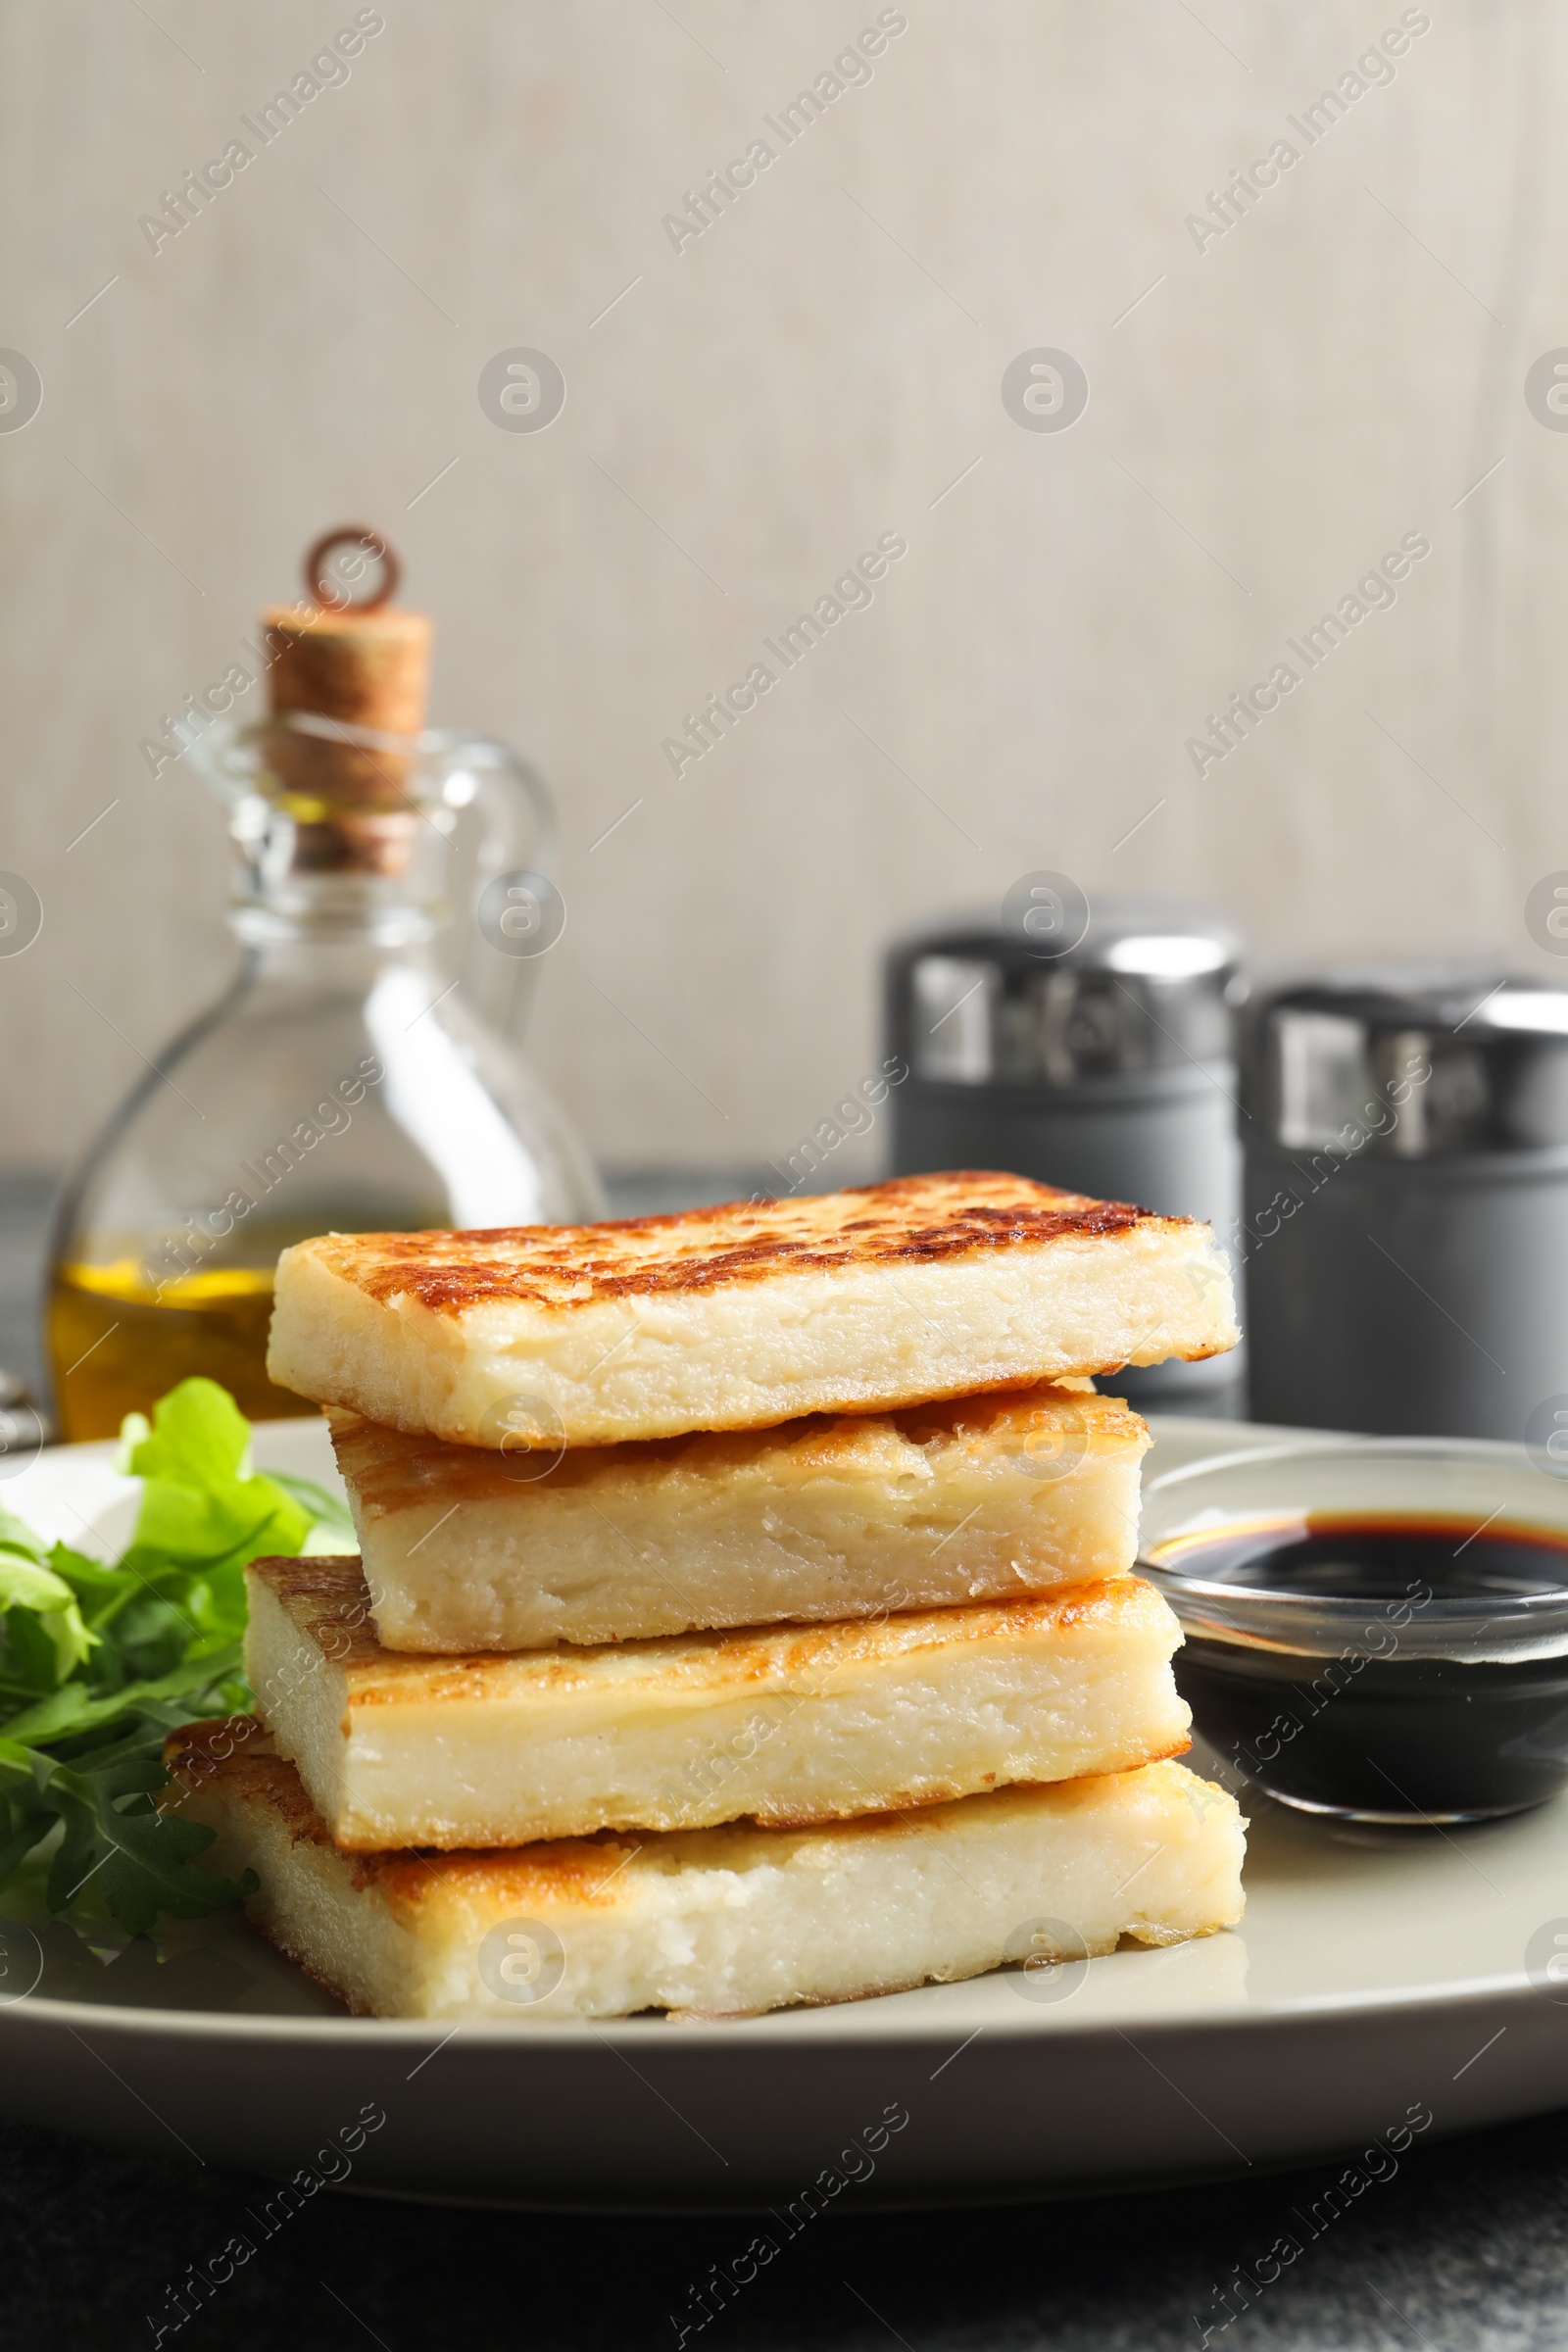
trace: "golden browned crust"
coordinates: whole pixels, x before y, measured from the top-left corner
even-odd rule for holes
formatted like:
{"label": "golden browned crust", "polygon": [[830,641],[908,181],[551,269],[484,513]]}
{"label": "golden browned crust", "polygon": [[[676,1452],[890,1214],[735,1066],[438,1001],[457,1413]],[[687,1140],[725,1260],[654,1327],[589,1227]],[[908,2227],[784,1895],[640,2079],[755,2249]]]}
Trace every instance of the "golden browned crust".
{"label": "golden browned crust", "polygon": [[[576,1904],[611,1911],[625,1895],[624,1866],[646,1847],[656,1856],[691,1856],[706,1838],[720,1841],[746,1825],[732,1822],[716,1831],[606,1830],[520,1846],[461,1846],[451,1853],[420,1845],[389,1853],[366,1853],[334,1845],[359,1894],[371,1887],[397,1909],[415,1913],[431,1903],[466,1899],[499,1913]],[[298,1771],[271,1750],[270,1735],[253,1714],[184,1725],[165,1740],[165,1759],[178,1795],[194,1788],[217,1788],[226,1801],[269,1807],[296,1844],[331,1845],[331,1835],[303,1788]],[[976,1792],[958,1789],[890,1798],[885,1810],[797,1821],[785,1812],[749,1817],[765,1830],[813,1830],[829,1839],[852,1827],[858,1842],[870,1837],[920,1837],[921,1812]],[[1117,1773],[1115,1768],[1053,1789],[1088,1802]],[[1190,1740],[1125,1767],[1131,1772],[1184,1753]]]}
{"label": "golden browned crust", "polygon": [[[733,1824],[718,1831],[634,1835],[607,1832],[510,1849],[351,1854],[335,1849],[356,1893],[369,1893],[417,1936],[429,1914],[465,1920],[475,1935],[493,1921],[510,1916],[547,1918],[564,1910],[631,1908],[636,1899],[626,1866],[647,1851],[654,1869],[733,1864],[733,1839],[747,1825]],[[189,1725],[170,1737],[165,1750],[177,1783],[194,1758],[206,1758],[220,1797],[271,1808],[293,1840],[330,1848],[329,1836],[310,1805],[293,1766],[270,1755],[267,1734],[253,1718]],[[827,1856],[839,1838],[851,1838],[858,1853],[872,1838],[907,1838],[929,1835],[917,1808],[809,1826],[810,1853]],[[267,1920],[265,1896],[248,1900],[247,1910],[265,1935],[358,2015],[367,2011]],[[1121,1775],[1100,1774],[1049,1789],[1054,1806],[1095,1807]],[[1151,1923],[1139,1923],[1126,1931],[1138,1940],[1162,1943],[1180,1938]],[[926,1978],[901,1977],[884,1984],[871,1981],[839,1997],[863,1997]],[[1136,1772],[1169,1801],[1158,1762]],[[1207,1935],[1221,1923],[1216,1920],[1188,1932]],[[1032,1784],[1019,1784],[1011,1794],[1032,1794]],[[1114,1937],[1092,1945],[1093,1950],[1110,1949]]]}
{"label": "golden browned crust", "polygon": [[[626,1862],[646,1845],[670,1847],[671,1833],[606,1831],[510,1848],[361,1852],[340,1845],[334,1848],[349,1869],[356,1890],[376,1889],[398,1907],[416,1910],[436,1897],[473,1895],[488,1904],[513,1905],[576,1903],[612,1909],[619,1895],[614,1886]],[[220,1785],[226,1800],[268,1807],[275,1812],[293,1841],[332,1846],[331,1836],[306,1793],[295,1766],[272,1752],[270,1735],[254,1716],[186,1725],[168,1737],[164,1754],[177,1789]],[[917,1834],[919,1824],[907,1818],[940,1798],[900,1799],[897,1809],[857,1818],[857,1833],[898,1837]],[[792,1823],[781,1816],[765,1827],[820,1828],[830,1836],[837,1825],[831,1820]],[[701,1832],[676,1834],[688,1845]]]}
{"label": "golden browned crust", "polygon": [[[782,1687],[867,1661],[998,1640],[1023,1641],[1093,1624],[1110,1633],[1147,1621],[1152,1604],[1162,1615],[1163,1605],[1146,1583],[1119,1575],[1038,1596],[896,1612],[868,1619],[683,1634],[613,1644],[616,1666],[635,1676],[639,1659],[648,1660],[648,1677],[689,1695],[709,1686],[735,1691],[751,1684]],[[596,1688],[605,1651],[594,1648],[456,1654],[387,1651],[376,1639],[369,1592],[357,1560],[322,1554],[304,1558],[262,1558],[246,1573],[266,1585],[302,1634],[346,1675],[348,1703],[354,1707],[484,1697],[524,1688],[542,1698]]]}
{"label": "golden browned crust", "polygon": [[612,1883],[645,1840],[624,1832],[607,1832],[509,1848],[346,1854],[357,1889],[373,1886],[397,1906],[416,1909],[439,1896],[498,1903],[526,1915],[531,1909],[569,1904],[613,1909],[623,1888]]}
{"label": "golden browned crust", "polygon": [[178,1799],[220,1783],[226,1797],[234,1801],[268,1806],[285,1823],[295,1842],[330,1843],[329,1836],[300,1783],[295,1768],[273,1752],[270,1734],[257,1716],[245,1715],[186,1724],[166,1735],[164,1760]]}
{"label": "golden browned crust", "polygon": [[909,1267],[1058,1243],[1191,1226],[1193,1220],[1161,1217],[1127,1203],[1102,1201],[1004,1173],[960,1171],[908,1177],[824,1196],[764,1201],[739,1201],[668,1215],[590,1225],[330,1236],[310,1245],[329,1270],[382,1304],[403,1298],[447,1315],[501,1299],[556,1307],[738,1288],[787,1272]]}
{"label": "golden browned crust", "polygon": [[[350,1871],[356,1890],[375,1888],[400,1907],[416,1908],[436,1896],[467,1892],[526,1911],[530,1902],[613,1907],[619,1895],[613,1885],[626,1863],[652,1838],[656,1844],[668,1842],[662,1835],[607,1831],[506,1849],[406,1850],[365,1853],[334,1847]],[[277,1816],[293,1841],[332,1847],[331,1836],[307,1794],[294,1765],[273,1752],[270,1735],[257,1717],[244,1716],[186,1724],[166,1737],[164,1753],[175,1800],[198,1789],[215,1788],[228,1801],[267,1807]]]}
{"label": "golden browned crust", "polygon": [[[326,1415],[338,1463],[365,1521],[398,1512],[440,1493],[442,1499],[526,1501],[532,1488],[516,1479],[514,1463],[484,1449],[388,1427],[344,1407],[327,1406]],[[601,1479],[611,1470],[629,1472],[678,1464],[708,1476],[740,1469],[785,1448],[802,1474],[831,1475],[854,1458],[883,1417],[872,1413],[818,1413],[761,1430],[691,1433],[677,1437],[567,1448],[548,1474],[553,1494]],[[1145,1444],[1145,1426],[1121,1398],[1098,1396],[1088,1381],[1006,1387],[898,1409],[885,1416],[887,1426],[915,1445],[1023,1444],[1060,1422],[1092,1446]]]}

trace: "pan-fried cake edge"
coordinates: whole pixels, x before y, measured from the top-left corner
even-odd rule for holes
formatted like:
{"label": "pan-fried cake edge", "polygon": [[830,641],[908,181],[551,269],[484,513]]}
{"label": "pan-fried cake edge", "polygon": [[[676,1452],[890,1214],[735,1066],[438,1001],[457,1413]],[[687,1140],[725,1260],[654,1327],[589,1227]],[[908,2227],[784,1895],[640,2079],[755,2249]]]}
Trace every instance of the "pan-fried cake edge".
{"label": "pan-fried cake edge", "polygon": [[1190,1743],[1190,1714],[1168,1664],[1182,1638],[1176,1618],[1152,1587],[1126,1575],[1034,1599],[894,1614],[883,1619],[702,1634],[586,1648],[447,1656],[383,1650],[369,1628],[369,1595],[354,1561],[320,1556],[255,1561],[247,1570],[246,1669],[265,1719],[344,1848],[499,1847],[608,1829],[690,1830],[744,1816],[780,1827],[945,1801],[996,1786],[1118,1772],[1183,1751]]}
{"label": "pan-fried cake edge", "polygon": [[771,1426],[809,1412],[872,1412],[991,1389],[1224,1351],[1238,1340],[1228,1265],[1206,1225],[1048,1188],[1011,1175],[972,1173],[910,1178],[813,1199],[749,1202],[615,1224],[456,1233],[324,1236],[285,1251],[280,1260],[268,1370],[279,1385],[403,1430],[509,1451],[612,1444],[711,1430]]}
{"label": "pan-fried cake edge", "polygon": [[360,2015],[477,2020],[527,2028],[660,2009],[715,2016],[845,1999],[975,1976],[1003,1964],[1106,1953],[1124,1936],[1157,1946],[1212,1934],[1241,1920],[1245,1826],[1230,1795],[1169,1762],[1055,1788],[1014,1788],[926,1809],[916,1820],[887,1816],[798,1831],[762,1831],[746,1822],[695,1833],[581,1838],[489,1853],[346,1855],[334,1847],[299,1781],[253,1718],[183,1726],[165,1750],[174,1780],[165,1801],[218,1832],[205,1863],[231,1875],[254,1867],[262,1886],[245,1904],[251,1923]]}
{"label": "pan-fried cake edge", "polygon": [[523,1459],[393,1430],[336,1406],[326,1416],[356,1523],[380,1640],[393,1650],[534,1649],[790,1620],[822,1621],[1035,1593],[1130,1570],[1135,1556],[1140,1459],[1150,1442],[1146,1426],[1122,1401],[1076,1385],[992,1392],[889,1415],[807,1416],[771,1429],[680,1437]]}

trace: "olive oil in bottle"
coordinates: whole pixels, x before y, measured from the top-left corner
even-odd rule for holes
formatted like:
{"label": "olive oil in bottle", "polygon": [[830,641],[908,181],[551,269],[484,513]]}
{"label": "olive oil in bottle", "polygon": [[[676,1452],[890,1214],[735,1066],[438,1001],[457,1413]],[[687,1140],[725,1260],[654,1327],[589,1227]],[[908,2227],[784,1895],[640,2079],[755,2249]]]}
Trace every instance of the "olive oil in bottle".
{"label": "olive oil in bottle", "polygon": [[[504,745],[424,726],[430,625],[424,614],[387,606],[397,567],[380,535],[358,526],[318,543],[307,562],[308,601],[269,612],[227,716],[181,744],[226,802],[237,865],[231,919],[243,959],[226,994],[163,1050],[69,1180],[55,1223],[47,1312],[57,1415],[64,1439],[108,1438],[188,1373],[218,1379],[253,1419],[313,1409],[266,1377],[266,1345],[279,1250],[314,1234],[585,1220],[603,1212],[597,1180],[573,1134],[515,1049],[537,959],[560,926],[486,923],[454,954],[451,904],[474,910],[487,891],[536,911],[549,901],[551,808],[542,784]],[[383,567],[380,596],[353,603],[323,559],[345,541],[362,576],[370,557]],[[243,696],[268,678],[271,711],[242,724]]]}
{"label": "olive oil in bottle", "polygon": [[114,1434],[128,1411],[145,1410],[149,1394],[158,1396],[195,1369],[221,1383],[252,1421],[300,1412],[301,1402],[265,1378],[265,1359],[273,1285],[270,1269],[234,1267],[195,1273],[157,1290],[148,1285],[143,1268],[133,1257],[106,1265],[61,1263],[52,1270],[47,1309],[49,1349],[62,1401],[65,1439]]}

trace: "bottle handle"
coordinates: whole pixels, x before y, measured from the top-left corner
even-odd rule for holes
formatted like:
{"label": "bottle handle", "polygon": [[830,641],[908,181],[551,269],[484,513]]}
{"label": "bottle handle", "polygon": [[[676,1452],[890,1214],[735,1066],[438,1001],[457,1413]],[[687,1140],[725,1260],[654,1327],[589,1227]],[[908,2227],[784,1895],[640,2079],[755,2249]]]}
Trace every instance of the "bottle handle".
{"label": "bottle handle", "polygon": [[460,967],[458,995],[470,1010],[514,1041],[520,1036],[529,1012],[538,976],[539,956],[500,953],[483,937],[477,913],[486,889],[501,877],[525,873],[550,879],[558,855],[559,829],[555,800],[537,770],[510,746],[497,740],[455,735],[444,739],[425,736],[424,749],[442,763],[442,797],[451,808],[474,808],[480,821],[468,876],[467,934]]}

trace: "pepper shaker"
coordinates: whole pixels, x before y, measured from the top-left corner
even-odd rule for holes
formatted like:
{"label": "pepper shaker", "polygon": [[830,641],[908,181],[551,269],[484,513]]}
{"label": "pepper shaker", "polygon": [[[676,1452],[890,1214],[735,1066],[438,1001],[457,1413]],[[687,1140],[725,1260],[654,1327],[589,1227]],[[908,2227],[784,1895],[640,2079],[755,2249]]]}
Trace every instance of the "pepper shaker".
{"label": "pepper shaker", "polygon": [[1260,1420],[1372,1432],[1530,1440],[1558,1434],[1551,1411],[1568,1405],[1568,993],[1528,979],[1412,967],[1336,976],[1275,992],[1258,1006],[1247,1051],[1245,1251],[1249,1311],[1250,1411]]}
{"label": "pepper shaker", "polygon": [[[887,1046],[910,1070],[893,1097],[893,1167],[899,1175],[964,1166],[1007,1170],[1071,1190],[1209,1220],[1223,1242],[1237,1229],[1240,1195],[1235,1017],[1246,993],[1240,934],[1222,917],[1165,899],[1126,898],[1097,905],[1074,944],[1057,951],[1024,922],[980,921],[938,929],[895,945],[887,964]],[[1173,1363],[1123,1374],[1110,1385],[1130,1396],[1164,1397],[1230,1385],[1236,1378],[1235,1355],[1198,1364]]]}

